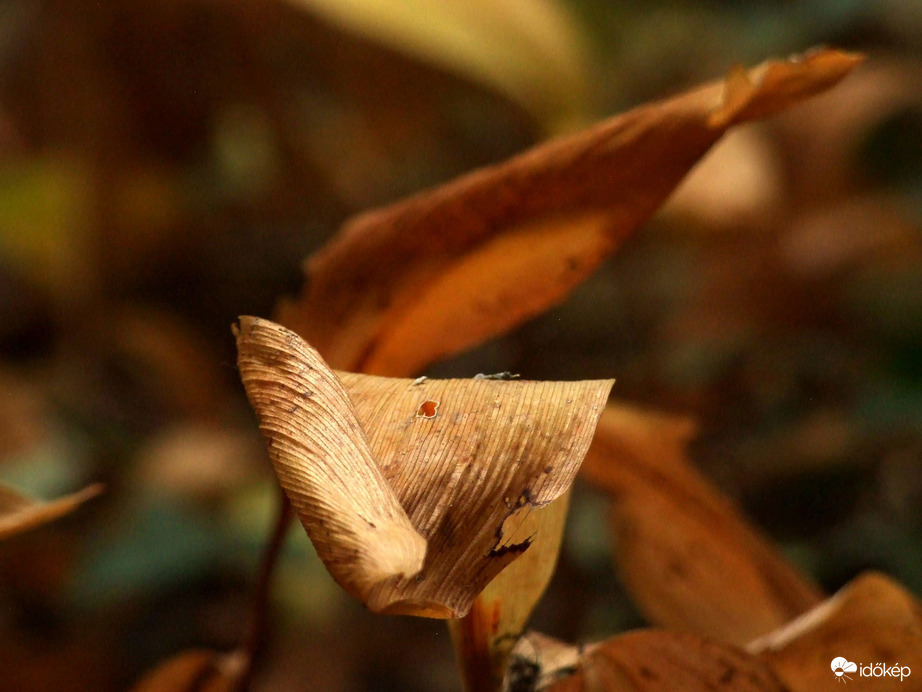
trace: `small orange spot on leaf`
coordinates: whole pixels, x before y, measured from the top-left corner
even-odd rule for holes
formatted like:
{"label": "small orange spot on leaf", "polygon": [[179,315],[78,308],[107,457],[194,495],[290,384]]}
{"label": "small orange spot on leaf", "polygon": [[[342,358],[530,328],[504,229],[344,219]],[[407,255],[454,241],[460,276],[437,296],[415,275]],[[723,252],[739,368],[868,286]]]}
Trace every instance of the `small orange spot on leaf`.
{"label": "small orange spot on leaf", "polygon": [[421,404],[417,412],[417,417],[428,418],[426,419],[434,418],[436,415],[438,407],[440,402],[436,401],[428,400]]}

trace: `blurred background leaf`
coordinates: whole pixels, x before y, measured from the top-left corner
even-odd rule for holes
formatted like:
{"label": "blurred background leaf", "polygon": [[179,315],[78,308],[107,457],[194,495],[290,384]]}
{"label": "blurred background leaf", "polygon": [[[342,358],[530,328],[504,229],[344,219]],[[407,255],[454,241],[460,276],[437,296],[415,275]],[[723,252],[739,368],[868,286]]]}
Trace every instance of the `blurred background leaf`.
{"label": "blurred background leaf", "polygon": [[438,66],[498,90],[527,109],[548,132],[564,131],[586,123],[588,114],[587,57],[583,39],[565,4],[554,0],[511,0],[504,2],[449,0],[285,0],[295,6],[302,7],[339,25],[430,64]]}

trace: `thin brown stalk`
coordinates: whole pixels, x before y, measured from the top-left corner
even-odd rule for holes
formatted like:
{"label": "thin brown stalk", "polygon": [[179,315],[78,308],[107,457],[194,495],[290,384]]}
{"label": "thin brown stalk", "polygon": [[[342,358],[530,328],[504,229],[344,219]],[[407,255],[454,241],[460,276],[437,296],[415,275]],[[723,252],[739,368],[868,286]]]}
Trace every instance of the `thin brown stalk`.
{"label": "thin brown stalk", "polygon": [[482,598],[477,598],[467,615],[461,619],[450,620],[448,624],[465,692],[498,692],[502,684],[502,670],[497,668],[491,643],[490,629],[491,621],[490,614],[484,608],[485,604]]}
{"label": "thin brown stalk", "polygon": [[263,643],[268,613],[268,605],[272,579],[279,556],[294,515],[291,504],[286,495],[280,492],[280,502],[277,518],[261,561],[258,579],[254,592],[243,648],[245,655],[244,663],[236,684],[236,692],[246,692],[249,688],[252,678],[255,661]]}

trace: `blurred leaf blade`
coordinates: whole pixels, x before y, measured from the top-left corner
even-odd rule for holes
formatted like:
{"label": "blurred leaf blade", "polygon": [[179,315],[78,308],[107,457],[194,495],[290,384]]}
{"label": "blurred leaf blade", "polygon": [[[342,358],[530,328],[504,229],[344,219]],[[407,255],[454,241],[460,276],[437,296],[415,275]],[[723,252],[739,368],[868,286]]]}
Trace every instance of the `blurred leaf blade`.
{"label": "blurred leaf blade", "polygon": [[6,162],[0,167],[0,253],[0,261],[19,267],[27,276],[55,294],[69,299],[87,288],[91,258],[92,240],[87,228],[89,193],[86,181],[87,175],[80,162],[61,157],[48,157],[17,165]]}
{"label": "blurred leaf blade", "polygon": [[[571,651],[569,657],[561,644],[534,632],[525,636],[513,655],[520,660],[529,655],[530,648],[537,652],[540,662],[546,651],[548,661],[569,659],[564,666],[541,671],[551,684],[540,688],[552,692],[652,692],[665,689],[700,690],[735,690],[739,692],[785,692],[786,688],[767,664],[754,655],[731,645],[681,633],[657,630],[636,630],[588,646],[574,664],[572,660],[579,651]],[[508,690],[516,689],[509,684]]]}
{"label": "blurred leaf blade", "polygon": [[616,539],[615,562],[629,593],[652,623],[740,645],[785,623],[819,602],[823,594],[811,579],[789,564],[771,543],[742,517],[733,504],[690,463],[685,448],[695,428],[689,421],[639,412],[628,407],[610,405],[603,414],[595,439],[581,471],[583,477],[612,495],[612,529]]}
{"label": "blurred leaf blade", "polygon": [[7,486],[0,484],[0,540],[19,534],[55,520],[72,512],[85,502],[101,493],[104,487],[100,484],[91,485],[75,493],[47,502],[28,497]]}
{"label": "blurred leaf blade", "polygon": [[508,0],[504,2],[448,0],[286,0],[292,5],[306,9],[344,28],[382,43],[396,50],[447,69],[498,90],[531,112],[548,131],[558,131],[586,118],[587,69],[580,33],[563,6],[554,0]]}
{"label": "blurred leaf blade", "polygon": [[856,55],[826,50],[788,61],[772,62],[667,100],[642,106],[569,137],[549,142],[496,166],[475,171],[441,187],[351,219],[331,242],[306,262],[307,284],[299,300],[282,302],[277,318],[315,345],[333,367],[377,374],[409,376],[431,363],[503,333],[561,301],[659,207],[685,175],[730,126],[751,117],[764,117],[834,85],[861,61]]}

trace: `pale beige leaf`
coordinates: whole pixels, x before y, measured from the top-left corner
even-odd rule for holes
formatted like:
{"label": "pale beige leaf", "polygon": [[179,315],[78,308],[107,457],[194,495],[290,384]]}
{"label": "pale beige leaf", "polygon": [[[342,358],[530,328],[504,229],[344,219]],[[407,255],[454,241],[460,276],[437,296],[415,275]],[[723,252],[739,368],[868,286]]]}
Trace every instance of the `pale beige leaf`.
{"label": "pale beige leaf", "polygon": [[858,56],[834,51],[824,51],[788,61],[771,62],[726,82],[716,82],[665,101],[642,106],[577,134],[541,145],[500,165],[478,170],[436,189],[352,219],[332,241],[306,263],[307,282],[300,299],[280,305],[279,320],[309,340],[334,367],[378,374],[409,376],[430,363],[506,331],[562,300],[661,205],[687,172],[732,124],[780,110],[834,85],[860,61]]}
{"label": "pale beige leaf", "polygon": [[860,665],[887,664],[887,668],[897,665],[907,667],[911,675],[902,679],[891,677],[862,677],[859,670],[852,677],[863,689],[922,690],[922,606],[914,596],[893,580],[879,573],[870,572],[861,575],[820,605],[776,631],[749,644],[746,649],[756,653],[772,667],[793,692],[812,692],[816,690],[837,689],[837,679],[830,666],[834,658],[841,657]]}
{"label": "pale beige leaf", "polygon": [[399,51],[448,69],[499,90],[532,112],[547,129],[552,130],[571,124],[585,113],[586,101],[585,51],[578,31],[562,4],[553,0],[505,0],[499,3],[488,0],[287,0],[292,5],[305,8],[348,30],[367,36]]}
{"label": "pale beige leaf", "polygon": [[760,532],[747,523],[735,506],[689,462],[684,448],[694,429],[688,420],[642,413],[624,406],[609,406],[603,414],[582,471],[583,477],[611,494],[616,567],[630,595],[652,623],[741,645],[784,624],[820,601],[821,591],[810,579],[792,567]]}
{"label": "pale beige leaf", "polygon": [[234,692],[240,674],[244,667],[246,654],[242,652],[223,654],[208,650],[189,650],[168,659],[149,672],[132,688],[131,692]]}
{"label": "pale beige leaf", "polygon": [[[258,415],[278,477],[333,576],[374,611],[460,618],[487,583],[531,545],[535,535],[520,537],[519,530],[534,509],[546,506],[569,488],[586,451],[613,381],[551,382],[476,380],[412,380],[330,372],[318,354],[294,333],[265,320],[242,318],[238,338],[240,371],[251,402]],[[372,569],[366,564],[356,565],[356,556],[372,555],[382,564],[409,545],[426,548],[423,568]],[[403,543],[382,540],[381,527],[390,522],[405,536],[408,516],[414,540]],[[344,523],[349,515],[359,518],[350,532]]]}
{"label": "pale beige leaf", "polygon": [[615,637],[588,647],[574,665],[574,649],[531,632],[516,646],[507,678],[506,692],[514,692],[517,688],[511,684],[528,671],[527,662],[535,659],[540,665],[536,689],[552,692],[665,692],[675,690],[689,691],[784,692],[786,688],[769,667],[757,657],[733,646],[685,634],[653,630],[640,630]]}
{"label": "pale beige leaf", "polygon": [[4,539],[50,522],[72,512],[85,502],[101,493],[104,487],[99,484],[93,484],[75,493],[48,502],[28,497],[5,485],[0,484],[0,540]]}
{"label": "pale beige leaf", "polygon": [[294,334],[269,321],[241,317],[237,338],[239,371],[248,396],[257,415],[277,477],[326,566],[339,584],[363,602],[372,600],[372,588],[392,575],[414,576],[421,569],[426,549],[425,539],[417,533],[371,455],[364,432],[340,381],[325,365],[315,351]]}

